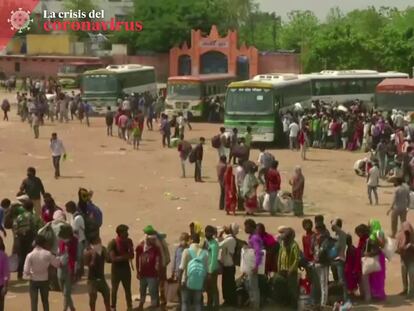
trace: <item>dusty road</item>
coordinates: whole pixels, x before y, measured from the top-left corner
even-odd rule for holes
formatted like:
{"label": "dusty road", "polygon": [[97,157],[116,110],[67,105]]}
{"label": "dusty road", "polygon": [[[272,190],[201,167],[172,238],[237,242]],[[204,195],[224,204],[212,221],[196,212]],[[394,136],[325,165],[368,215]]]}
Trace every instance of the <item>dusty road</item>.
{"label": "dusty road", "polygon": [[[203,224],[220,225],[237,222],[242,226],[245,215],[229,216],[218,210],[219,188],[216,179],[217,152],[207,143],[205,147],[205,160],[202,165],[206,183],[195,183],[192,177],[181,179],[178,152],[174,149],[162,149],[159,132],[144,131],[141,149],[137,151],[117,138],[106,136],[103,119],[92,119],[90,129],[75,120],[67,124],[51,124],[47,120],[45,126],[40,128],[40,138],[35,140],[29,124],[19,121],[13,108],[10,122],[0,121],[0,197],[14,197],[29,165],[35,167],[48,192],[52,193],[59,206],[64,206],[66,201],[75,199],[79,186],[94,190],[94,200],[104,213],[102,239],[106,244],[114,235],[115,227],[122,222],[130,227],[130,235],[136,244],[141,238],[143,228],[150,223],[158,230],[167,233],[171,248],[175,244],[180,233],[188,230],[189,221],[198,220]],[[335,217],[343,217],[345,231],[353,232],[356,225],[363,223],[374,217],[380,219],[388,234],[391,225],[385,214],[390,202],[393,188],[387,185],[379,189],[380,206],[372,207],[367,204],[365,180],[355,175],[352,169],[354,161],[364,155],[360,153],[320,150],[309,151],[309,161],[302,162],[299,153],[286,150],[274,150],[274,154],[279,161],[282,178],[282,188],[289,190],[288,180],[296,164],[301,164],[306,179],[305,196],[305,215],[312,216],[321,213],[328,222]],[[370,306],[360,306],[359,310],[412,310],[412,304],[398,297],[401,287],[399,258],[395,257],[387,266],[387,284],[386,291],[389,296],[387,303]],[[29,310],[29,299],[27,283],[17,283],[13,274],[9,292],[6,298],[6,311]],[[67,150],[68,158],[61,166],[62,179],[57,180],[53,178],[52,161],[48,146],[51,132],[57,132]],[[297,230],[296,237],[300,242],[302,220],[291,216],[271,217],[264,215],[255,219],[265,224],[268,232],[275,233],[279,225],[290,225]],[[204,124],[194,124],[194,129],[186,133],[187,139],[195,140],[202,135],[209,139],[218,131],[218,125]],[[85,281],[75,286],[74,293],[77,310],[88,310]],[[62,300],[60,293],[50,293],[51,310],[61,310]],[[124,310],[123,290],[120,288],[118,310]],[[138,281],[133,277],[133,293],[138,295]],[[188,175],[193,176],[194,165],[187,165]],[[11,238],[5,239],[8,251],[11,246]],[[258,151],[253,150],[252,159],[257,159]],[[414,216],[410,212],[409,220],[414,221]]]}

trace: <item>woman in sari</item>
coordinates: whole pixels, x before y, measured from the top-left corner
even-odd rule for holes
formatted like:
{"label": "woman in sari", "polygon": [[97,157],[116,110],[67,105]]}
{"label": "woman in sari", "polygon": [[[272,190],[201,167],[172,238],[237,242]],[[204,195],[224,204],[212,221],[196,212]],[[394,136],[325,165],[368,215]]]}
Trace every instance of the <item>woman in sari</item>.
{"label": "woman in sari", "polygon": [[[367,242],[369,238],[369,228],[366,224],[361,224],[355,228],[355,232],[359,239],[358,242],[357,246],[355,250],[355,267],[353,270],[356,275],[357,280],[358,278],[358,283],[359,289],[361,296],[365,296],[365,293],[363,292],[362,279],[362,256],[363,256],[367,246]],[[352,278],[352,274],[347,277]]]}
{"label": "woman in sari", "polygon": [[243,182],[243,187],[242,191],[244,199],[244,204],[247,216],[248,215],[254,215],[254,213],[257,209],[258,207],[257,196],[257,188],[259,184],[259,183],[255,175],[255,167],[252,165],[246,165],[246,175]]}
{"label": "woman in sari", "polygon": [[302,173],[301,167],[297,166],[295,170],[294,176],[292,178],[289,182],[292,187],[293,212],[295,216],[303,216],[303,195],[304,191],[305,179]]}
{"label": "woman in sari", "polygon": [[233,173],[233,169],[232,165],[227,165],[227,167],[224,175],[224,179],[225,201],[225,209],[228,216],[231,212],[234,216],[237,204],[237,190],[236,186],[235,177]]}
{"label": "woman in sari", "polygon": [[381,270],[362,276],[362,280],[365,297],[365,301],[369,302],[373,298],[377,300],[381,301],[386,299],[385,288],[386,269],[385,262],[385,256],[382,250],[385,244],[385,237],[381,225],[379,221],[372,218],[369,223],[370,234],[367,243],[366,251],[363,256],[376,257],[379,262]]}

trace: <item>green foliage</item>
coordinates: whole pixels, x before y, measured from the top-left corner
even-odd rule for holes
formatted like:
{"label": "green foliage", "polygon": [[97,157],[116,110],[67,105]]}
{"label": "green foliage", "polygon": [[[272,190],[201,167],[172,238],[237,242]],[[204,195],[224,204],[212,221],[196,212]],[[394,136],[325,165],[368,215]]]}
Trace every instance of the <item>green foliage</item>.
{"label": "green foliage", "polygon": [[[214,23],[224,35],[230,29],[238,30],[240,43],[256,46],[260,50],[275,51],[279,49],[293,50],[301,54],[302,67],[305,72],[318,71],[325,69],[359,69],[395,70],[410,72],[414,64],[414,7],[401,11],[395,8],[383,7],[379,9],[372,7],[362,10],[355,10],[345,14],[338,8],[332,8],[324,21],[320,21],[312,11],[291,11],[284,22],[276,13],[261,12],[255,0],[193,0],[189,1],[175,0],[134,0],[134,10],[128,19],[143,22],[143,31],[134,33],[121,32],[114,35],[112,41],[116,43],[127,43],[132,51],[147,50],[158,52],[168,52],[171,47],[186,42],[190,44],[191,29],[200,29],[207,34]],[[82,0],[82,4],[90,2]]]}

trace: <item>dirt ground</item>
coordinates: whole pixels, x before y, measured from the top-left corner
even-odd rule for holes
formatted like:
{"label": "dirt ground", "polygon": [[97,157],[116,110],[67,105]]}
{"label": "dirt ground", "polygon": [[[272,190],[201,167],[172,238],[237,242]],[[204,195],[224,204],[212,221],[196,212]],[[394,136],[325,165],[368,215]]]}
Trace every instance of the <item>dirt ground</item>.
{"label": "dirt ground", "polygon": [[[142,229],[150,223],[158,230],[166,233],[172,250],[181,232],[188,231],[188,224],[196,219],[204,225],[210,224],[217,226],[238,222],[242,227],[245,215],[227,216],[218,209],[219,193],[215,169],[218,159],[216,150],[207,142],[205,148],[205,158],[202,169],[206,183],[195,183],[193,177],[194,165],[187,165],[189,178],[180,178],[180,165],[177,151],[173,149],[162,149],[159,131],[144,131],[142,143],[139,152],[115,137],[107,137],[103,119],[92,118],[90,127],[75,121],[63,124],[46,121],[46,125],[40,128],[40,138],[36,140],[28,124],[19,121],[13,106],[10,122],[0,121],[0,197],[14,198],[28,166],[35,166],[37,174],[43,181],[47,192],[51,192],[60,207],[67,201],[75,199],[79,186],[94,190],[94,201],[104,212],[104,224],[102,230],[102,238],[105,244],[115,235],[115,227],[122,222],[130,227],[130,236],[136,244],[143,236]],[[311,217],[323,213],[327,222],[336,217],[342,217],[346,231],[352,232],[359,223],[367,223],[370,218],[379,218],[388,234],[391,220],[385,215],[391,201],[392,187],[384,184],[379,190],[380,206],[368,206],[364,179],[355,175],[353,165],[356,159],[363,157],[361,153],[321,150],[311,150],[308,154],[309,161],[301,161],[299,153],[286,150],[272,150],[279,162],[283,189],[289,190],[288,180],[297,164],[301,165],[306,179],[305,192],[305,215]],[[395,257],[387,266],[387,280],[386,291],[389,296],[387,302],[368,306],[358,306],[359,310],[412,310],[412,303],[396,296],[402,290],[399,258]],[[6,298],[6,311],[29,310],[30,306],[27,283],[17,283],[13,273],[9,292]],[[57,132],[66,147],[68,158],[61,166],[62,179],[54,180],[51,156],[48,145],[51,132]],[[268,232],[275,234],[279,225],[292,226],[296,230],[296,240],[300,242],[302,219],[287,215],[277,217],[257,216],[256,221],[264,223]],[[193,124],[193,130],[186,132],[187,139],[195,140],[202,135],[209,140],[217,131],[220,125],[204,124]],[[77,310],[88,310],[85,280],[74,287],[74,299]],[[61,310],[62,298],[60,293],[50,293],[51,310]],[[125,310],[125,304],[123,290],[119,289],[118,310]],[[138,281],[133,277],[133,294],[138,295]],[[10,234],[5,240],[8,251],[11,247]],[[252,159],[257,159],[258,149],[251,152]],[[99,310],[104,310],[100,297],[98,301]],[[414,221],[413,213],[409,213],[409,220]],[[108,264],[106,270],[109,274],[110,268]],[[0,100],[5,95],[0,93]]]}

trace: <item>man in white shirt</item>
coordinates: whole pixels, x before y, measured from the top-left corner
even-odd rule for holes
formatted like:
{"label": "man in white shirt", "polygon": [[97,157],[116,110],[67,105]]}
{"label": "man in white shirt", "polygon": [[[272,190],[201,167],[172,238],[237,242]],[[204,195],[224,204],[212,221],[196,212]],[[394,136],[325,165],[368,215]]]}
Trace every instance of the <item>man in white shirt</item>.
{"label": "man in white shirt", "polygon": [[378,205],[378,199],[377,188],[379,184],[380,173],[377,160],[375,160],[374,163],[373,167],[369,170],[367,177],[367,184],[368,196],[370,204],[371,206],[372,204],[372,192],[374,193],[375,201],[375,205]]}
{"label": "man in white shirt", "polygon": [[53,165],[55,169],[55,177],[56,179],[60,177],[60,160],[62,156],[63,155],[64,160],[66,157],[66,152],[63,143],[60,139],[57,138],[57,133],[52,133],[52,136],[50,142],[50,148],[52,152]]}
{"label": "man in white shirt", "polygon": [[297,139],[299,131],[299,125],[295,122],[297,121],[292,121],[292,122],[289,126],[289,145],[291,150],[296,149],[299,147]]}
{"label": "man in white shirt", "polygon": [[49,311],[49,303],[48,299],[49,289],[49,275],[48,270],[51,265],[57,268],[60,266],[60,261],[49,251],[45,249],[47,242],[43,236],[38,235],[35,239],[35,247],[32,252],[27,255],[24,265],[24,271],[23,273],[25,278],[30,280],[29,289],[30,287],[31,310],[38,310],[38,292],[40,292],[43,308],[44,311]]}
{"label": "man in white shirt", "polygon": [[222,234],[222,239],[219,243],[220,251],[220,261],[222,265],[222,294],[224,302],[224,305],[231,307],[236,307],[236,294],[235,271],[236,273],[233,257],[236,247],[236,240],[233,235],[230,227],[225,227]]}

